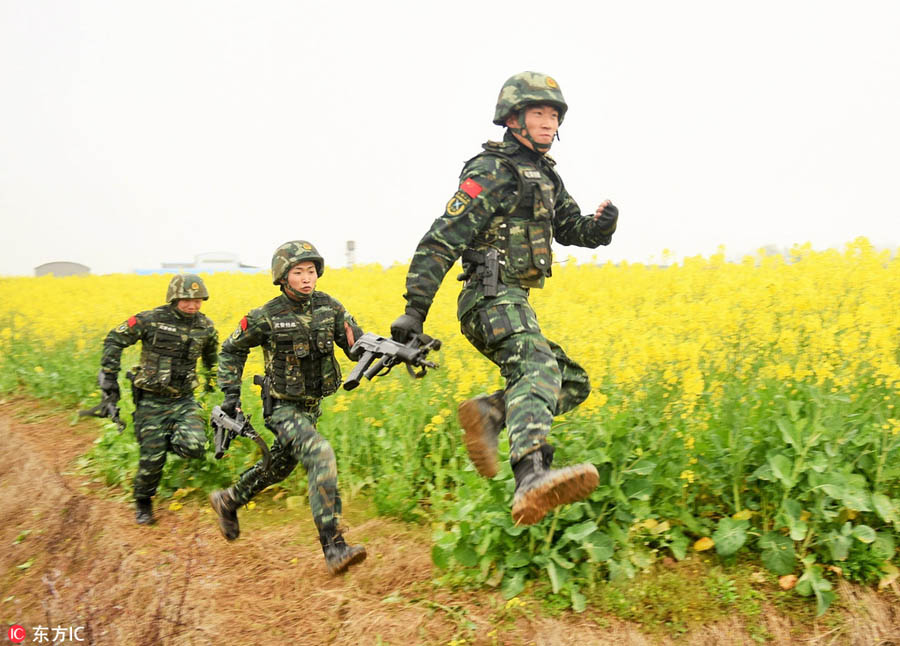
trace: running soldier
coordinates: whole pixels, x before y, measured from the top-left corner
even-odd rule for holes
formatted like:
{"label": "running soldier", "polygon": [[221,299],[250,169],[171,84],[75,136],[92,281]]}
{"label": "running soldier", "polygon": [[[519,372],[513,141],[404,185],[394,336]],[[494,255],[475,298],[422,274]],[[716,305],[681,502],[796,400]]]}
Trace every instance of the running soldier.
{"label": "running soldier", "polygon": [[153,522],[152,500],[161,479],[168,451],[185,458],[199,459],[204,457],[206,441],[206,424],[193,394],[199,383],[196,373],[197,360],[201,357],[206,373],[207,388],[212,388],[212,375],[216,367],[218,336],[212,321],[200,312],[202,303],[210,297],[202,279],[198,275],[185,274],[173,277],[167,289],[165,305],[136,314],[111,331],[105,339],[98,382],[105,396],[115,403],[120,397],[118,376],[123,349],[141,340],[141,358],[132,375],[132,390],[135,404],[134,427],[140,450],[138,470],[134,482],[134,494],[137,524],[149,524]]}
{"label": "running soldier", "polygon": [[554,449],[547,441],[553,417],[569,411],[586,399],[590,392],[589,375],[556,344],[544,337],[528,299],[530,289],[541,288],[551,273],[551,242],[595,248],[609,243],[616,228],[618,209],[607,199],[590,215],[582,215],[547,155],[568,108],[556,80],[544,74],[525,71],[506,80],[501,90],[492,122],[507,128],[502,142],[488,141],[481,152],[464,164],[457,190],[419,243],[406,276],[406,310],[391,326],[392,337],[399,343],[420,332],[442,279],[457,259],[462,257],[464,285],[458,300],[458,317],[464,337],[499,368],[506,383],[504,390],[482,395],[461,403],[458,412],[470,458],[481,475],[492,478],[498,471],[497,454],[498,437],[503,426],[507,428],[515,487],[511,514],[517,524],[537,524],[551,508],[588,497],[598,483],[598,471],[589,463],[551,470]]}
{"label": "running soldier", "polygon": [[265,488],[285,479],[300,461],[307,473],[310,505],[328,569],[334,575],[367,558],[365,546],[347,546],[339,526],[342,508],[337,483],[337,467],[335,454],[329,441],[316,431],[321,399],[334,393],[341,384],[341,371],[333,351],[335,343],[349,356],[350,349],[363,332],[354,319],[336,299],[315,289],[317,280],[324,272],[324,259],[310,242],[299,240],[285,243],[276,250],[272,259],[272,283],[280,287],[282,294],[243,317],[233,334],[223,343],[219,364],[219,385],[225,396],[221,409],[233,418],[240,409],[242,373],[250,348],[262,345],[265,360],[264,413],[266,424],[276,435],[271,451],[271,465],[264,470],[262,460],[243,473],[231,487],[210,494],[210,503],[217,514],[220,531],[227,540],[233,541],[240,535],[237,510]]}

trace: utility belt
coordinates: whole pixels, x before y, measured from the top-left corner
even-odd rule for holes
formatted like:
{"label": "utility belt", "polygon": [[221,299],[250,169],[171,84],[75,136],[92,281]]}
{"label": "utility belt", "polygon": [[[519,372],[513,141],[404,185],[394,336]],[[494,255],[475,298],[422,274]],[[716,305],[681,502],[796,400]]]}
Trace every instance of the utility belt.
{"label": "utility belt", "polygon": [[496,296],[500,279],[500,266],[505,263],[500,259],[499,251],[493,247],[483,252],[466,249],[461,256],[466,269],[456,278],[468,286],[479,285],[483,286],[484,295],[490,297]]}
{"label": "utility belt", "polygon": [[320,399],[309,397],[292,398],[276,397],[273,392],[271,380],[262,375],[255,375],[253,378],[253,384],[261,387],[261,396],[263,407],[263,416],[266,426],[272,430],[269,424],[269,420],[276,405],[289,404],[300,408],[306,412],[313,413],[318,410],[320,403]]}

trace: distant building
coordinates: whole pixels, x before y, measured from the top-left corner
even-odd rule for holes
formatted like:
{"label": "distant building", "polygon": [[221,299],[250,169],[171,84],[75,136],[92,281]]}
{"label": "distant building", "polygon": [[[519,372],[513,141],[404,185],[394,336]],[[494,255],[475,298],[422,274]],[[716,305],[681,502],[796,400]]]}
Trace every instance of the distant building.
{"label": "distant building", "polygon": [[90,268],[82,264],[68,261],[53,261],[38,266],[34,268],[35,276],[39,277],[47,275],[52,275],[56,277],[62,277],[76,275],[86,275],[90,273]]}
{"label": "distant building", "polygon": [[193,262],[162,262],[160,269],[136,269],[135,273],[142,275],[164,273],[198,273],[231,272],[255,273],[264,270],[258,267],[241,263],[237,255],[229,252],[209,252],[196,255]]}

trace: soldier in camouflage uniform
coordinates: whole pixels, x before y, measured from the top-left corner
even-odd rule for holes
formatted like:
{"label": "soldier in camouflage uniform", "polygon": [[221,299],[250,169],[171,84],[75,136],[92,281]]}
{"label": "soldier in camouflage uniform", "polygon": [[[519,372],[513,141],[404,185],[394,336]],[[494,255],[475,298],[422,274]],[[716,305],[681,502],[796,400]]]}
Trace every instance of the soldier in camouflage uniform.
{"label": "soldier in camouflage uniform", "polygon": [[204,456],[206,440],[205,423],[192,393],[199,384],[196,374],[197,359],[202,358],[207,374],[207,386],[211,389],[212,373],[216,364],[218,344],[217,332],[211,320],[199,312],[202,302],[210,297],[200,276],[186,274],[173,277],[167,289],[166,304],[151,310],[138,313],[108,333],[104,343],[99,380],[101,390],[119,400],[118,379],[122,350],[140,340],[142,344],[140,364],[134,370],[133,387],[136,409],[134,417],[135,433],[140,446],[139,466],[134,482],[134,497],[136,504],[136,521],[140,524],[153,523],[152,498],[156,492],[169,450],[184,458],[200,459]]}
{"label": "soldier in camouflage uniform", "polygon": [[506,389],[464,401],[457,410],[469,455],[481,475],[492,478],[497,472],[497,438],[504,425],[508,431],[511,461],[516,483],[512,514],[517,524],[537,524],[552,507],[587,497],[598,483],[598,473],[592,464],[581,464],[561,469],[550,469],[554,448],[546,442],[554,416],[567,412],[586,399],[590,391],[589,375],[556,344],[544,337],[528,298],[530,289],[542,287],[551,270],[551,242],[595,248],[609,243],[617,224],[618,210],[607,199],[592,215],[583,216],[555,170],[555,162],[546,155],[568,108],[556,80],[541,73],[523,72],[508,79],[500,91],[493,122],[507,128],[502,142],[486,142],[481,152],[464,164],[458,189],[418,245],[406,277],[406,311],[391,325],[392,337],[401,342],[420,330],[443,278],[456,260],[462,256],[464,285],[458,300],[458,316],[464,336],[483,354],[500,367]]}
{"label": "soldier in camouflage uniform", "polygon": [[330,442],[316,431],[321,399],[336,392],[341,383],[341,371],[333,351],[336,343],[348,356],[353,343],[363,332],[354,319],[336,299],[315,289],[317,280],[324,272],[324,260],[309,242],[299,240],[285,243],[275,251],[272,261],[273,284],[280,286],[282,294],[246,315],[230,337],[223,343],[219,364],[219,385],[226,396],[221,409],[233,417],[240,408],[240,393],[243,368],[250,349],[255,346],[263,346],[266,378],[272,402],[265,424],[277,435],[271,450],[271,465],[264,471],[261,461],[243,473],[233,486],[211,493],[210,502],[217,513],[220,530],[227,541],[235,540],[239,535],[237,509],[265,488],[285,479],[300,461],[307,472],[310,504],[329,572],[336,574],[367,558],[364,546],[348,546],[340,532],[341,499],[338,491],[336,458]]}

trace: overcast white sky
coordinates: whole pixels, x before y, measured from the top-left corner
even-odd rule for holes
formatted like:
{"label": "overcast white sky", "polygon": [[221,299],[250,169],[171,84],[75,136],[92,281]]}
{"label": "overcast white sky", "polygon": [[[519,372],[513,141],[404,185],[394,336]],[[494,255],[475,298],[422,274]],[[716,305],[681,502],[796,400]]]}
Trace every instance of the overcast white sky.
{"label": "overcast white sky", "polygon": [[571,108],[551,153],[570,193],[588,214],[607,196],[620,207],[619,229],[610,246],[596,251],[557,247],[558,255],[641,262],[659,260],[665,248],[677,256],[714,253],[720,243],[733,253],[752,251],[763,244],[837,246],[863,234],[881,246],[900,244],[900,1],[596,1],[304,2],[0,0],[0,215],[4,240],[0,275],[31,274],[35,265],[54,260],[80,261],[99,273],[154,267],[210,251],[235,251],[244,263],[267,266],[277,244],[301,237],[316,243],[329,265],[343,265],[345,240],[356,240],[358,262],[403,263],[456,188],[460,167],[488,139],[501,139],[502,129],[490,123],[502,81],[521,70],[541,71],[556,77]]}

